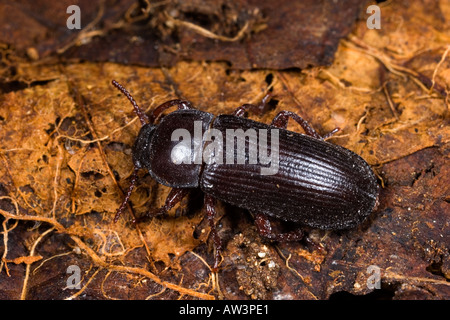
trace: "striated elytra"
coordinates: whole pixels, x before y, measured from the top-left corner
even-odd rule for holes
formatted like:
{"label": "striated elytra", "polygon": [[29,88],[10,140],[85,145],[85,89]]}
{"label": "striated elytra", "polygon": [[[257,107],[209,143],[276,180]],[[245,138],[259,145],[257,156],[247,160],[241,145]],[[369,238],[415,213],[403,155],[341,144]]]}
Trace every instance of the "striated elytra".
{"label": "striated elytra", "polygon": [[[133,148],[133,159],[135,168],[127,194],[116,215],[116,220],[124,209],[136,183],[138,170],[145,168],[157,182],[172,188],[164,206],[149,213],[148,216],[155,216],[167,212],[194,188],[200,188],[205,194],[206,216],[209,222],[216,250],[214,269],[218,268],[222,243],[217,234],[214,221],[215,211],[215,198],[254,213],[257,229],[263,237],[278,241],[295,241],[304,237],[301,229],[278,234],[272,230],[271,223],[272,218],[320,229],[339,230],[355,227],[368,217],[377,203],[379,189],[376,177],[368,163],[352,151],[324,140],[336,131],[322,137],[299,116],[289,111],[281,111],[269,125],[244,118],[245,111],[263,108],[270,96],[265,97],[259,106],[248,104],[241,106],[231,115],[215,115],[194,109],[189,101],[181,100],[171,100],[154,109],[149,117],[138,106],[127,90],[114,80],[112,84],[124,93],[132,103],[142,126]],[[301,134],[286,130],[287,123],[290,118],[299,123],[307,134]],[[176,111],[168,114],[156,125],[155,120],[169,107],[178,107]]]}

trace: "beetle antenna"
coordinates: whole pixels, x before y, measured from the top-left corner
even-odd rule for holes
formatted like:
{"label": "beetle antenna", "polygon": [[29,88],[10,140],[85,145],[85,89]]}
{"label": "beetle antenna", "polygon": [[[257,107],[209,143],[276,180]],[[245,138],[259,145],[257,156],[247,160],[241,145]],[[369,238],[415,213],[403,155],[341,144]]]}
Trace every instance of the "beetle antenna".
{"label": "beetle antenna", "polygon": [[139,107],[137,103],[128,91],[121,85],[116,81],[112,79],[112,84],[126,96],[129,100],[133,106],[136,114],[140,120],[142,126],[149,123],[150,122],[148,117],[143,110]]}

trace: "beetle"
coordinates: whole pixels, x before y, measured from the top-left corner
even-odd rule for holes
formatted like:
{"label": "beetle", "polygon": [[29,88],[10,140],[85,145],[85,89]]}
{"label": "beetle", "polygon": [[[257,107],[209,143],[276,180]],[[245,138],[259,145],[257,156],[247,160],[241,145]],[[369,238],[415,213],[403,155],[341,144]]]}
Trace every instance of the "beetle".
{"label": "beetle", "polygon": [[[172,188],[163,206],[147,215],[151,217],[166,213],[184,198],[192,188],[199,188],[203,191],[206,214],[215,246],[215,262],[213,270],[217,270],[220,262],[222,246],[214,221],[216,199],[247,210],[254,213],[256,227],[263,237],[276,241],[298,241],[305,236],[301,228],[278,234],[272,227],[271,219],[280,220],[308,227],[327,230],[340,230],[352,228],[363,222],[373,210],[378,200],[379,188],[376,177],[368,163],[354,152],[324,140],[339,130],[337,129],[322,137],[301,116],[289,111],[282,111],[277,114],[270,125],[248,119],[245,115],[247,111],[262,109],[267,103],[271,95],[266,95],[260,105],[245,104],[236,109],[232,115],[223,114],[218,116],[195,109],[189,101],[178,99],[168,101],[157,107],[148,115],[142,111],[129,92],[114,79],[111,83],[129,99],[142,126],[132,149],[134,168],[129,187],[115,217],[116,222],[126,206],[137,181],[137,172],[143,168],[159,183]],[[253,146],[256,142],[248,137],[244,147],[235,144],[231,147],[227,146],[226,154],[230,163],[198,161],[197,157],[209,148],[213,140],[204,135],[188,141],[184,146],[194,146],[196,151],[180,149],[179,136],[174,139],[174,132],[193,134],[201,130],[207,132],[213,128],[218,135],[226,136],[231,130],[243,132],[257,130],[268,134],[264,140],[267,154],[278,153],[276,173],[262,174],[263,165],[259,162],[250,163],[249,151],[263,148]],[[289,118],[295,120],[304,130],[305,134],[286,130]],[[177,110],[165,115],[157,125],[156,121],[163,111],[175,106]],[[268,136],[277,138],[276,144],[267,145],[269,140]],[[239,153],[244,153],[244,161],[238,162]],[[262,153],[257,156],[262,160]]]}

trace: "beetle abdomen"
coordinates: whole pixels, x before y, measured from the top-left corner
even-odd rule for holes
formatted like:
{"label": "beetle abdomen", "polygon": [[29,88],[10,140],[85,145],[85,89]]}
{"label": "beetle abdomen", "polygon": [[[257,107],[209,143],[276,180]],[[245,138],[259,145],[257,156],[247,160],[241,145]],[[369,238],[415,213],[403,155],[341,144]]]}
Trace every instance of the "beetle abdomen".
{"label": "beetle abdomen", "polygon": [[[219,116],[211,126],[223,132],[224,138],[226,129],[262,129],[278,131],[278,164],[270,164],[277,167],[276,173],[262,175],[258,156],[258,164],[216,163],[206,165],[200,180],[200,186],[204,192],[229,203],[256,213],[261,213],[287,221],[295,222],[316,228],[327,229],[343,229],[352,227],[363,221],[372,211],[378,195],[378,187],[375,176],[370,167],[362,158],[348,149],[301,134],[277,128],[243,118],[228,116]],[[268,152],[276,151],[270,143],[272,138],[268,138]],[[245,152],[252,150],[251,144],[256,142],[248,140]],[[234,152],[238,152],[236,143]]]}

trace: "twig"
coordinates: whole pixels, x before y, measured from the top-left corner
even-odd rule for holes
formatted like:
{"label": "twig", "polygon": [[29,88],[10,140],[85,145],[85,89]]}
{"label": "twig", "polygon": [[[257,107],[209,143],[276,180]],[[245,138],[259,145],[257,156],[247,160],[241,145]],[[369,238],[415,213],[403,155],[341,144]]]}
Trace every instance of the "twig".
{"label": "twig", "polygon": [[443,285],[450,286],[450,282],[449,282],[445,280],[431,279],[433,278],[416,277],[406,276],[394,273],[390,271],[386,270],[386,271],[383,277],[384,279],[393,280],[401,280],[410,282],[425,283],[429,283],[439,285]]}
{"label": "twig", "polygon": [[65,299],[66,300],[72,300],[74,299],[83,293],[90,283],[92,281],[102,268],[98,268],[94,273],[89,279],[83,287],[77,292],[71,296]]}
{"label": "twig", "polygon": [[22,215],[18,215],[12,214],[2,209],[0,209],[0,214],[2,215],[7,219],[11,219],[29,221],[37,221],[49,223],[51,225],[59,232],[65,232],[66,230],[63,225],[56,221],[55,219],[51,218],[38,216]]}
{"label": "twig", "polygon": [[[2,270],[4,265],[5,265],[5,267],[6,273],[8,277],[10,276],[9,271],[6,260],[8,249],[8,233],[16,227],[18,223],[18,220],[11,228],[7,229],[7,224],[9,219],[6,218],[2,223],[4,231],[1,233],[3,233],[4,251],[1,259],[0,268],[0,274]],[[0,199],[3,198],[5,197],[0,197]]]}
{"label": "twig", "polygon": [[387,82],[386,82],[382,84],[383,90],[383,92],[386,97],[388,104],[396,120],[399,120],[399,117],[397,111],[390,95],[389,91],[387,87]]}
{"label": "twig", "polygon": [[[22,290],[20,298],[22,300],[26,300],[27,288],[29,277],[31,264],[27,264],[26,267],[25,276]],[[39,236],[39,237],[34,243],[30,251],[30,257],[34,256],[35,250],[39,242],[48,234],[54,230],[55,230],[55,227],[52,227],[46,231]]]}
{"label": "twig", "polygon": [[99,256],[78,237],[74,235],[71,237],[81,249],[85,251],[92,260],[99,266],[113,271],[129,273],[138,274],[145,276],[155,282],[163,286],[176,291],[182,294],[186,294],[203,299],[209,300],[214,299],[214,296],[208,294],[202,293],[167,282],[161,279],[154,274],[145,269],[137,267],[132,267],[117,265],[110,265],[103,259]]}
{"label": "twig", "polygon": [[102,281],[101,286],[101,291],[105,298],[106,297],[107,299],[114,300],[118,300],[120,299],[109,296],[105,291],[104,288],[104,284],[109,277],[112,272],[113,271],[109,270],[108,273],[107,273]]}
{"label": "twig", "polygon": [[374,89],[352,86],[354,85],[347,86],[336,76],[327,70],[325,69],[320,69],[319,72],[324,74],[332,83],[338,86],[342,89],[346,90],[350,90],[358,92],[371,94],[378,91],[380,89]]}
{"label": "twig", "polygon": [[435,78],[437,74],[437,72],[440,67],[445,60],[448,53],[449,53],[450,49],[450,45],[449,45],[442,56],[439,62],[436,66],[433,73],[431,82],[432,82],[431,86],[429,90],[429,94],[431,94],[435,85]]}
{"label": "twig", "polygon": [[95,30],[91,31],[99,22],[103,16],[105,7],[105,1],[103,0],[101,2],[100,0],[99,10],[95,18],[85,27],[81,30],[75,39],[63,47],[59,49],[56,51],[59,55],[63,53],[73,46],[77,45],[87,41],[86,40],[104,32],[100,30]]}
{"label": "twig", "polygon": [[164,12],[167,19],[176,26],[184,27],[190,29],[199,34],[207,38],[218,40],[226,42],[235,42],[241,40],[244,36],[249,26],[248,20],[244,25],[234,37],[229,37],[218,35],[204,28],[190,22],[178,19],[171,16],[165,11]]}
{"label": "twig", "polygon": [[[211,271],[210,278],[207,283],[203,284],[207,287],[209,286],[210,279],[212,283],[212,287],[210,291],[217,291],[219,298],[224,298],[223,294],[220,289],[218,273],[213,271],[213,270],[205,260],[199,255],[192,251],[188,251],[202,261],[203,264]],[[198,285],[201,286],[202,284]]]}
{"label": "twig", "polygon": [[35,274],[37,270],[43,266],[44,264],[45,263],[55,258],[68,255],[73,253],[73,249],[72,251],[70,251],[59,254],[54,255],[42,261],[32,272],[33,276]]}
{"label": "twig", "polygon": [[57,192],[59,181],[61,164],[64,158],[64,154],[61,146],[57,143],[58,152],[57,155],[57,161],[56,165],[55,174],[53,182],[53,193],[54,197],[52,209],[51,211],[53,219],[57,218],[56,217],[56,212],[55,214],[56,209],[56,205],[58,200],[58,192]]}
{"label": "twig", "polygon": [[152,294],[146,297],[145,300],[149,300],[155,297],[160,295],[165,292],[167,288],[166,287],[162,287],[162,289],[158,292],[154,294]]}
{"label": "twig", "polygon": [[[343,44],[352,49],[362,52],[371,56],[375,58],[381,62],[390,72],[401,77],[410,76],[416,83],[420,83],[421,87],[425,86],[425,91],[429,91],[428,87],[434,87],[439,93],[445,97],[447,94],[445,90],[440,86],[437,89],[437,84],[433,84],[432,80],[427,77],[421,73],[408,68],[402,66],[394,62],[392,58],[375,48],[370,46],[359,39],[353,35],[348,36],[349,41],[343,41]],[[442,57],[445,59],[445,56]]]}

